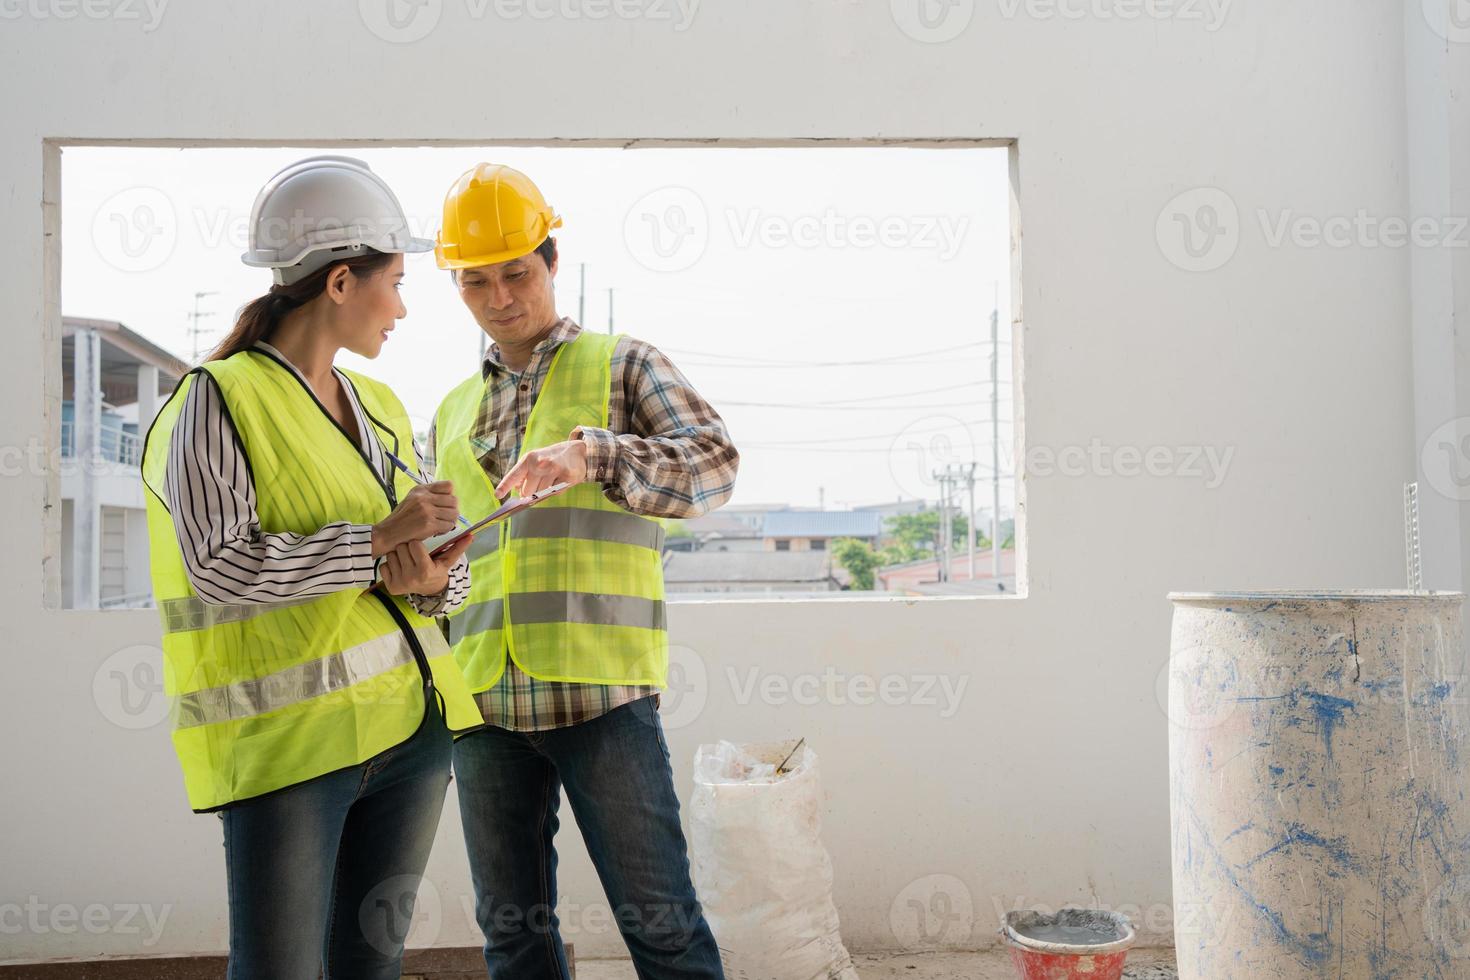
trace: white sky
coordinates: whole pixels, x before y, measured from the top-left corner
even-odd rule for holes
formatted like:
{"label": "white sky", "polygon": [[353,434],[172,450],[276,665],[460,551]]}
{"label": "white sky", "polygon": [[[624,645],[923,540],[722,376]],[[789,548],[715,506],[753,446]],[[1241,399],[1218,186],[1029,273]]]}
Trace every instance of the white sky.
{"label": "white sky", "polygon": [[[242,265],[247,220],[256,191],[276,170],[304,156],[333,151],[364,159],[394,188],[418,236],[434,238],[445,191],[460,173],[481,160],[510,164],[532,176],[561,217],[558,312],[577,317],[579,263],[587,263],[586,328],[607,330],[609,287],[615,290],[615,328],[661,347],[721,413],[743,458],[733,502],[817,505],[821,487],[829,508],[938,494],[928,472],[944,463],[977,461],[980,480],[990,476],[989,320],[997,287],[1001,311],[1009,311],[1007,163],[1004,149],[829,148],[781,149],[406,148],[402,149],[168,149],[86,147],[63,150],[63,313],[117,320],[191,361],[188,315],[197,290],[217,293],[200,300],[207,352],[242,305],[270,287],[269,272]],[[344,354],[339,362],[390,383],[424,431],[442,394],[476,369],[480,332],[445,274],[429,254],[408,256],[402,294],[409,312],[375,362]],[[999,402],[1003,513],[1011,510],[1009,312],[1002,312]],[[980,485],[976,497],[984,510],[990,487]]]}

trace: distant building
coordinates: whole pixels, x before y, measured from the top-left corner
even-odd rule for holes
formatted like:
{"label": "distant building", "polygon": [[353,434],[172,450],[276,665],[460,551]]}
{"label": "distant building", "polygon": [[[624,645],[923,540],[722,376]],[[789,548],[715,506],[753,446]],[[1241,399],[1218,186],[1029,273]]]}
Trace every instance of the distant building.
{"label": "distant building", "polygon": [[819,551],[784,552],[697,551],[692,553],[672,552],[665,555],[664,577],[666,593],[693,593],[790,592],[801,593],[839,591],[842,585],[833,568],[830,556]]}
{"label": "distant building", "polygon": [[894,501],[861,505],[855,505],[852,509],[856,511],[871,512],[876,512],[888,517],[921,513],[930,509],[929,501],[916,499],[898,499]]}
{"label": "distant building", "polygon": [[783,503],[774,503],[758,504],[727,504],[719,508],[716,514],[706,515],[708,517],[718,516],[727,521],[733,520],[742,524],[758,536],[767,514],[773,512],[791,510],[791,505]]}
{"label": "distant building", "polygon": [[866,542],[877,549],[884,534],[884,515],[877,511],[849,511],[812,510],[808,511],[779,511],[766,514],[762,535],[765,550],[778,552],[827,551],[831,540],[838,538],[854,538]]}
{"label": "distant building", "polygon": [[1015,551],[1011,549],[1001,550],[1001,575],[999,579],[992,577],[992,557],[989,549],[977,550],[975,561],[976,573],[974,579],[970,579],[968,552],[964,546],[958,546],[950,564],[950,574],[946,581],[940,581],[939,560],[932,558],[880,567],[874,571],[874,585],[877,590],[913,595],[980,594],[1015,594]]}
{"label": "distant building", "polygon": [[182,360],[116,321],[63,317],[60,491],[62,500],[61,601],[64,607],[87,608],[152,605],[146,514],[140,466],[144,436],[159,408],[189,367]]}
{"label": "distant building", "polygon": [[728,507],[723,507],[713,512],[680,522],[691,534],[692,546],[684,544],[682,539],[675,537],[666,538],[666,551],[758,551],[763,550],[760,528],[765,513],[760,513],[760,520],[753,525],[746,514],[727,514]]}

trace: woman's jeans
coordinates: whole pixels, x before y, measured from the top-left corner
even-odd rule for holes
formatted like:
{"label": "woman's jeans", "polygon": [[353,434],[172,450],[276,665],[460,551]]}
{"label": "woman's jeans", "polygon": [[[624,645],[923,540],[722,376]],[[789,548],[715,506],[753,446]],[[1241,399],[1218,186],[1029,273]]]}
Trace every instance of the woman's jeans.
{"label": "woman's jeans", "polygon": [[[716,980],[723,977],[719,953],[693,889],[666,744],[653,695],[623,705],[591,721],[541,732],[518,733],[491,726],[458,739],[453,749],[459,802],[475,890],[477,919],[486,938],[485,957],[494,980],[553,980],[569,976],[557,913],[555,836],[563,787],[638,975],[642,980]],[[605,927],[608,917],[599,914],[596,925]]]}
{"label": "woman's jeans", "polygon": [[238,980],[397,980],[415,897],[437,829],[450,777],[452,742],[435,697],[423,723],[413,737],[366,762],[223,810],[230,923],[229,979]]}

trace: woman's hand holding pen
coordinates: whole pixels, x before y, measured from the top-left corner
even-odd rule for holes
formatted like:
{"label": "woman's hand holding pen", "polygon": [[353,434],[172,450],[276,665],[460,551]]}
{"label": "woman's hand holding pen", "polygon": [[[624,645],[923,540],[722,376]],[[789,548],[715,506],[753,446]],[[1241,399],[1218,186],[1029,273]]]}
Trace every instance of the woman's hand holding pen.
{"label": "woman's hand holding pen", "polygon": [[[458,504],[450,481],[439,481],[413,487],[388,517],[374,525],[371,537],[373,557],[388,555],[400,546],[410,542],[421,545],[422,540],[453,530],[459,517]],[[423,559],[428,560],[426,550]]]}
{"label": "woman's hand holding pen", "polygon": [[472,537],[466,534],[436,558],[431,556],[422,541],[415,540],[400,544],[387,554],[380,569],[383,586],[390,594],[401,595],[413,593],[423,595],[438,595],[447,587],[449,571],[469,547]]}

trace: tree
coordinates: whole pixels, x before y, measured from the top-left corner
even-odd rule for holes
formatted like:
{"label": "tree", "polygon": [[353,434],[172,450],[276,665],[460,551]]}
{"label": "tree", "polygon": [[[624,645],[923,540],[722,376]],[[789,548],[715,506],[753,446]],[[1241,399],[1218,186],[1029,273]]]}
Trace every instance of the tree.
{"label": "tree", "polygon": [[[940,529],[939,510],[927,510],[909,514],[891,515],[885,519],[888,532],[911,557],[901,560],[914,560],[921,556],[920,552],[934,553],[938,551]],[[952,545],[967,543],[968,523],[966,515],[956,512],[952,516]]]}
{"label": "tree", "polygon": [[829,548],[835,559],[851,576],[853,589],[868,591],[874,589],[874,571],[879,563],[879,558],[867,542],[852,538],[839,538],[832,541]]}

